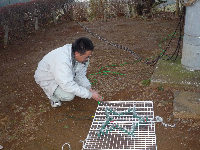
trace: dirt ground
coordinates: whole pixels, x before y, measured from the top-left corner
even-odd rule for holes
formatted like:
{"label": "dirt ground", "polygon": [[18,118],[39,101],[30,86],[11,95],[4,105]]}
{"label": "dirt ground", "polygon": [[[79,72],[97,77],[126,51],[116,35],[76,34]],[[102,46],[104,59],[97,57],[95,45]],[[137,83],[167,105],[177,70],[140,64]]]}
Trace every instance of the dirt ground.
{"label": "dirt ground", "polygon": [[[165,127],[160,123],[156,123],[156,128],[157,146],[158,150],[200,150],[200,120],[174,118],[173,113],[173,102],[174,96],[173,91],[178,90],[171,87],[154,87],[149,86],[149,80],[154,71],[155,67],[136,61],[133,56],[129,53],[100,41],[91,35],[75,22],[64,21],[56,26],[52,25],[38,31],[27,37],[22,41],[16,41],[4,49],[1,46],[0,57],[1,66],[0,69],[1,78],[0,99],[0,144],[4,150],[57,150],[61,149],[64,143],[69,143],[72,150],[78,150],[82,149],[82,144],[79,140],[85,140],[89,131],[98,103],[91,99],[82,99],[76,96],[73,101],[67,102],[63,102],[61,107],[57,108],[52,108],[49,103],[48,99],[40,87],[35,82],[33,76],[39,62],[43,56],[52,50],[65,44],[74,42],[74,40],[80,37],[85,36],[91,39],[95,46],[95,50],[90,62],[88,73],[91,82],[96,81],[92,86],[94,89],[99,91],[104,98],[104,101],[153,101],[155,116],[161,116],[166,124],[176,124],[176,128]],[[97,21],[91,22],[82,22],[93,32],[99,34],[110,42],[128,47],[145,59],[149,59],[159,55],[168,43],[170,34],[174,32],[179,20],[177,19],[160,20],[162,19],[146,20],[139,19],[127,19],[109,20],[106,22]],[[108,75],[94,74],[100,71],[105,71],[118,72],[119,74],[108,73]],[[177,38],[171,42],[171,49],[175,49],[177,42]],[[70,149],[66,145],[64,149]]]}

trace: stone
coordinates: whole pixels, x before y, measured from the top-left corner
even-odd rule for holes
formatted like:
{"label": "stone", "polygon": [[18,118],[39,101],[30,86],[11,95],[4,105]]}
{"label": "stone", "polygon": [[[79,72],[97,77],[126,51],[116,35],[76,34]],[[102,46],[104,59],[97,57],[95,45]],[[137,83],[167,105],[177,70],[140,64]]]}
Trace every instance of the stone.
{"label": "stone", "polygon": [[161,107],[162,105],[160,102],[157,106],[157,107]]}

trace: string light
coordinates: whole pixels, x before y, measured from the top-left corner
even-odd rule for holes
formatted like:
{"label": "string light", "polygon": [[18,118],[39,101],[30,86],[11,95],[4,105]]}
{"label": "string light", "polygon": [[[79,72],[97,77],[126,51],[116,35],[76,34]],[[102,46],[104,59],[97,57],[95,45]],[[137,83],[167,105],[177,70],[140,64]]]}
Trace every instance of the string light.
{"label": "string light", "polygon": [[[108,107],[105,108],[106,119],[105,124],[104,122],[99,130],[99,132],[97,132],[99,138],[102,134],[103,136],[106,132],[108,135],[108,131],[111,131],[115,129],[119,129],[119,130],[123,131],[129,135],[133,136],[134,134],[135,128],[141,123],[147,123],[148,119],[146,116],[146,118],[144,117],[138,116],[136,112],[135,105],[132,110],[130,107],[127,111],[123,112],[125,113],[121,112],[121,113],[114,110]],[[124,115],[130,114],[132,111],[132,114],[133,112],[132,117],[139,119],[138,123],[133,123],[131,127],[131,130],[129,131],[125,128],[121,127],[117,124],[114,123],[113,118],[109,115],[113,114],[111,115],[118,115],[118,117],[120,117]],[[107,127],[109,123],[110,124],[111,122],[112,124],[109,129],[105,129],[106,125]]]}
{"label": "string light", "polygon": [[[89,74],[88,77],[91,76],[100,74],[103,75],[109,75],[106,73],[110,73],[124,76],[125,74],[115,72],[107,71],[102,71],[102,69],[111,67],[122,66],[130,63],[123,63],[125,64],[121,63],[123,64],[117,65],[116,64],[105,66],[106,67],[102,67],[98,70],[100,71],[96,73]],[[146,59],[147,60],[145,61],[150,60],[163,55],[163,52],[166,50],[163,50],[161,44],[169,38],[165,38],[164,40],[160,42],[158,46],[162,49],[160,49],[162,52],[160,54]],[[90,79],[89,77],[89,80],[93,80],[95,81],[90,83],[93,84],[97,82],[97,79]],[[139,61],[134,61],[133,64],[137,63],[138,62],[143,62],[143,60],[137,60]],[[175,32],[171,34],[168,34],[169,37],[176,34],[176,32]],[[102,73],[103,72],[105,73]]]}

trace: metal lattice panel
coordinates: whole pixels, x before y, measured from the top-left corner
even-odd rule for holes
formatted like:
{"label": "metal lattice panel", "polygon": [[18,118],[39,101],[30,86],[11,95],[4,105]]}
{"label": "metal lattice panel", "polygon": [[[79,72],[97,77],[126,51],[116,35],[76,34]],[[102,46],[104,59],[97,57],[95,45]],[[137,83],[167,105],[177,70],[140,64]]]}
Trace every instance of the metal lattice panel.
{"label": "metal lattice panel", "polygon": [[112,149],[113,150],[126,150],[130,149],[135,150],[157,150],[156,141],[155,126],[155,122],[151,121],[154,118],[153,103],[152,101],[104,101],[99,104],[96,111],[89,133],[87,137],[83,146],[83,150],[100,150],[98,149],[108,150]]}

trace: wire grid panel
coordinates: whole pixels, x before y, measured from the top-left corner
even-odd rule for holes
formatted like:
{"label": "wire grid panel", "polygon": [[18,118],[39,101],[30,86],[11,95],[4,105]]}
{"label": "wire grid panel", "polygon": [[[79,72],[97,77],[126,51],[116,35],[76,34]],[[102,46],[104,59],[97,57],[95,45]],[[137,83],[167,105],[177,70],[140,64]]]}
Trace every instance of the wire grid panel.
{"label": "wire grid panel", "polygon": [[[157,150],[156,140],[155,127],[155,122],[150,121],[154,119],[153,102],[151,101],[104,101],[99,103],[91,126],[83,147],[84,150],[97,150],[101,149],[106,150],[120,150],[118,149],[125,150]],[[105,112],[108,108],[118,113],[118,114],[110,113],[109,116],[113,120],[108,122],[108,124],[102,130],[102,125],[105,124],[107,118]],[[130,107],[136,111],[134,112],[130,112],[125,114]],[[111,126],[114,126],[118,125],[118,128],[114,128],[111,130],[109,130]],[[146,118],[145,122],[141,122],[141,118]],[[104,131],[103,134],[99,135],[99,131]],[[120,113],[122,115],[118,115]],[[132,114],[135,113],[136,115]]]}

